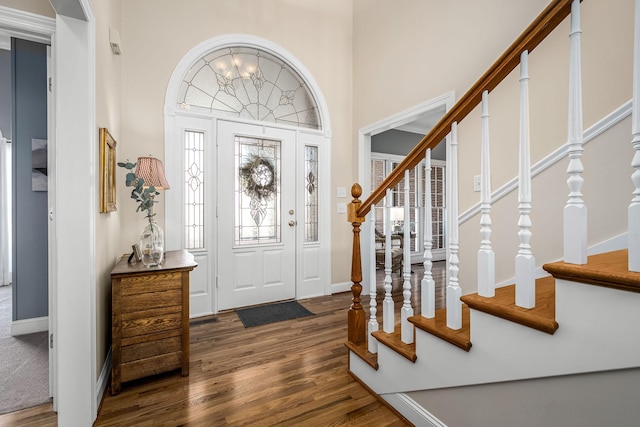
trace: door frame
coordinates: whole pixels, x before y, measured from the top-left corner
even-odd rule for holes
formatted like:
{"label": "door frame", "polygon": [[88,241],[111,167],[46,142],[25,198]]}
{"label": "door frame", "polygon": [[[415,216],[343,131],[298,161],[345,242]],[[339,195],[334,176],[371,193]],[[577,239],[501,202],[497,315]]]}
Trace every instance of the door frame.
{"label": "door frame", "polygon": [[[358,179],[365,197],[371,193],[370,183],[371,179],[371,137],[385,131],[409,125],[432,111],[444,108],[445,113],[451,109],[455,102],[455,92],[449,92],[440,96],[361,128],[358,131],[359,154],[358,163],[359,168]],[[375,262],[371,261],[375,259],[374,231],[371,226],[374,222],[370,220],[372,213],[368,213],[369,220],[363,223],[361,234],[361,247],[366,248],[362,258],[362,282],[375,284]],[[449,159],[447,159],[445,167],[449,168]]]}
{"label": "door frame", "polygon": [[[326,188],[320,192],[319,204],[320,208],[319,217],[325,219],[325,225],[320,228],[319,234],[322,259],[319,269],[326,273],[321,293],[303,296],[307,297],[331,294],[331,190],[331,125],[327,104],[320,88],[312,75],[296,57],[280,46],[267,40],[254,36],[238,34],[229,34],[206,40],[188,51],[176,66],[169,81],[165,98],[164,112],[165,120],[165,171],[170,182],[181,182],[180,165],[172,166],[172,162],[180,161],[182,156],[176,143],[180,138],[177,120],[178,116],[187,116],[213,119],[213,131],[217,132],[217,119],[293,130],[297,132],[296,140],[298,141],[305,135],[312,135],[321,139],[323,161],[320,165],[319,173]],[[182,110],[177,107],[178,92],[183,78],[193,64],[208,52],[233,46],[245,46],[264,50],[285,61],[305,82],[317,104],[323,130],[317,130],[280,125],[275,123],[251,121],[227,117],[214,111],[210,114]],[[165,196],[165,244],[167,250],[184,249],[183,235],[176,230],[182,230],[182,194],[177,191],[168,191]],[[214,301],[212,314],[217,312],[217,301]],[[296,282],[296,293],[298,294],[298,276]],[[217,273],[217,265],[212,266]]]}

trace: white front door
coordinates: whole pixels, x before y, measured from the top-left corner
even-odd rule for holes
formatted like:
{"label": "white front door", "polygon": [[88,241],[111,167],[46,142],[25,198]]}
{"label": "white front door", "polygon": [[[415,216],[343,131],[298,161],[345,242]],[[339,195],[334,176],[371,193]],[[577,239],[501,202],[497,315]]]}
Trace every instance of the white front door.
{"label": "white front door", "polygon": [[218,154],[217,158],[218,210],[217,239],[218,268],[217,281],[219,310],[296,298],[296,245],[297,223],[296,186],[296,131],[265,126],[245,124],[219,120],[217,128],[217,138]]}

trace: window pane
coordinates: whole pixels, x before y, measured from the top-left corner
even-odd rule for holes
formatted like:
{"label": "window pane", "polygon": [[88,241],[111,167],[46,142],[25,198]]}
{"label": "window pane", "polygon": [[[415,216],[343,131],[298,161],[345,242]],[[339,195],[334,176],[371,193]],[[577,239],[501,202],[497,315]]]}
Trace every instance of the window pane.
{"label": "window pane", "polygon": [[205,244],[204,237],[204,132],[184,131],[184,137],[185,161],[185,217],[184,221],[185,227],[185,248],[190,249],[203,249]]}
{"label": "window pane", "polygon": [[305,203],[305,242],[318,242],[318,147],[314,146],[305,146],[305,176],[306,180]]}
{"label": "window pane", "polygon": [[280,226],[281,219],[280,194],[281,142],[277,141],[236,136],[235,141],[235,155],[237,171],[235,185],[235,245],[247,245],[267,243],[281,243]]}
{"label": "window pane", "polygon": [[302,77],[284,61],[268,52],[251,47],[239,46],[214,51],[207,54],[194,64],[186,74],[179,90],[177,102],[178,108],[209,112],[215,110],[225,115],[250,120],[263,121],[316,129],[321,129],[320,117],[315,99]]}

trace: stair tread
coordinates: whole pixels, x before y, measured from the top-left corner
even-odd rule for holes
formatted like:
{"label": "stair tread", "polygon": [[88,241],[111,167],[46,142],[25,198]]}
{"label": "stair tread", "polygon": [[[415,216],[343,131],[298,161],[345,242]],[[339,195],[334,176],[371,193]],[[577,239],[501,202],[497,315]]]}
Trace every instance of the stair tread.
{"label": "stair tread", "polygon": [[393,333],[387,333],[383,331],[376,331],[371,334],[380,342],[398,353],[412,362],[415,362],[417,358],[415,346],[415,338],[414,343],[408,344],[404,343],[401,339],[401,330],[400,326],[396,326]]}
{"label": "stair tread", "polygon": [[460,348],[468,352],[472,345],[470,338],[470,322],[469,307],[463,303],[462,308],[462,328],[458,330],[450,329],[446,324],[446,308],[441,309],[436,311],[434,318],[427,318],[420,315],[410,317],[409,321],[419,328]]}
{"label": "stair tread", "polygon": [[372,353],[368,351],[366,343],[357,344],[347,341],[345,345],[348,349],[358,356],[373,368],[373,369],[378,370],[377,354]]}
{"label": "stair tread", "polygon": [[559,262],[544,264],[543,268],[556,278],[577,282],[582,282],[594,285],[634,292],[640,292],[640,272],[632,272],[628,271],[628,249],[620,250],[589,256],[587,260],[587,264],[582,265]]}
{"label": "stair tread", "polygon": [[540,279],[536,279],[536,305],[533,309],[528,309],[520,307],[515,304],[515,285],[496,288],[494,298],[480,297],[477,293],[463,296],[461,300],[471,308],[474,309],[547,333],[554,334],[558,328],[558,324],[555,319],[555,281],[553,277],[549,276]]}

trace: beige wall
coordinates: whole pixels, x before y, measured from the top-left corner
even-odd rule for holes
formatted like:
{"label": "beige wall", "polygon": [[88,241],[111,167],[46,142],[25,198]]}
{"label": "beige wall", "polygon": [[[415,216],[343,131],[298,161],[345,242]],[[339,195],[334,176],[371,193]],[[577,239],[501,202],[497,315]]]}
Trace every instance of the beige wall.
{"label": "beige wall", "polygon": [[28,12],[53,18],[56,16],[51,4],[48,0],[0,0],[0,5]]}
{"label": "beige wall", "polygon": [[[514,3],[506,0],[448,2],[403,0],[392,5],[385,1],[354,0],[354,130],[452,90],[460,97],[546,5],[547,0]],[[610,2],[582,2],[584,115],[585,129],[629,99],[631,91],[632,23],[633,0],[614,0]],[[566,141],[569,23],[566,21],[530,55],[531,159],[534,164]],[[517,175],[518,132],[519,112],[519,72],[517,68],[490,96],[492,186],[494,191]],[[562,218],[562,206],[568,192],[561,171],[551,188],[559,190],[553,216],[545,199],[549,188],[534,182],[533,209],[533,249],[538,264],[560,258],[558,247],[542,241]],[[460,214],[479,201],[479,193],[473,193],[473,175],[480,175],[480,114],[478,108],[459,126]],[[494,232],[492,238],[496,256],[498,282],[514,276],[513,259],[517,245],[517,196],[513,194],[498,203],[492,214]],[[460,237],[461,281],[464,293],[475,292],[476,253],[479,245],[479,216],[462,225]],[[620,226],[602,218],[602,204],[593,197],[597,169],[585,172],[585,201],[591,193],[589,244],[600,242],[597,238],[612,236]],[[629,187],[618,182],[608,190],[616,200],[628,199]],[[628,165],[630,158],[617,158],[621,165]],[[623,174],[631,172],[627,166],[621,166]],[[557,169],[567,169],[565,163]]]}
{"label": "beige wall", "polygon": [[[350,187],[355,178],[356,145],[352,131],[352,2],[339,0],[275,0],[271,1],[249,0],[191,1],[186,2],[147,0],[122,2],[122,121],[118,159],[135,159],[139,156],[151,154],[164,159],[164,126],[163,113],[164,99],[169,79],[180,59],[192,48],[202,42],[214,37],[227,34],[247,34],[261,37],[281,46],[295,56],[311,73],[319,85],[328,105],[331,122],[332,142],[332,195],[336,186]],[[343,238],[349,230],[344,215],[332,214],[333,229],[332,282],[340,282],[349,280],[350,239]],[[125,251],[137,237],[143,226],[143,215],[134,213],[134,201],[123,199],[123,190],[118,199],[122,214],[121,247]],[[164,197],[160,195],[159,221],[165,223],[162,214]],[[336,211],[337,200],[332,197],[332,212]]]}
{"label": "beige wall", "polygon": [[[109,43],[109,27],[120,30],[120,8],[121,0],[99,1],[93,0],[92,5],[96,20],[96,124],[98,128],[105,127],[117,142],[116,153],[119,160],[124,145],[121,135],[121,57],[113,55]],[[111,344],[111,290],[110,273],[117,257],[128,251],[120,245],[120,232],[122,211],[127,208],[123,205],[124,179],[118,175],[117,186],[117,211],[109,213],[99,213],[96,219],[96,355],[97,376],[99,376],[109,348]],[[99,174],[95,175],[95,188],[99,189]],[[99,152],[96,151],[96,165],[99,164]],[[99,209],[99,191],[96,201]]]}

